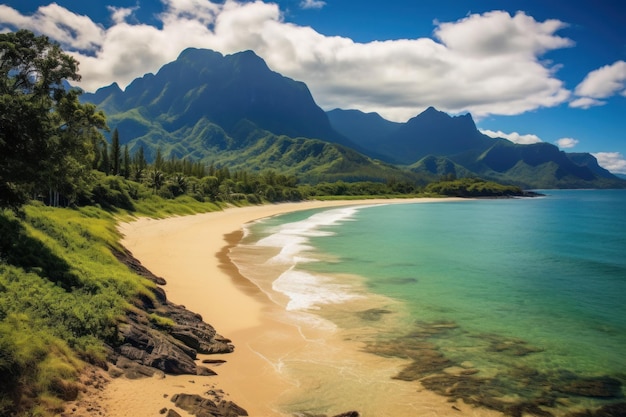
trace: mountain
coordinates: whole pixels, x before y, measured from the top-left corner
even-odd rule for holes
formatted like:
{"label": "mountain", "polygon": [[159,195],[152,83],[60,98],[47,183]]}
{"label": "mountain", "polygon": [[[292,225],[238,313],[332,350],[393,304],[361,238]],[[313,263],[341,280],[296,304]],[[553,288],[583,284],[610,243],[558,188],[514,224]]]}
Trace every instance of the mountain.
{"label": "mountain", "polygon": [[164,157],[188,158],[210,164],[227,165],[231,168],[262,171],[269,168],[296,175],[309,182],[340,180],[396,180],[423,183],[447,176],[467,177],[476,176],[529,188],[571,188],[626,187],[626,182],[600,167],[591,154],[566,154],[551,144],[518,145],[501,138],[491,138],[478,131],[471,115],[451,116],[432,107],[404,123],[391,122],[375,113],[336,109],[326,113],[316,104],[307,86],[271,70],[262,59],[249,50],[227,56],[210,50],[189,48],[183,51],[176,60],[163,66],[156,74],[148,74],[136,79],[124,90],[113,84],[81,97],[81,101],[94,103],[107,114],[109,127],[118,129],[121,144],[128,144],[131,153],[143,146],[147,159],[152,159],[159,148]]}
{"label": "mountain", "polygon": [[183,51],[176,60],[162,67],[157,74],[148,74],[135,80],[122,92],[116,83],[90,94],[84,94],[81,100],[96,104],[107,113],[111,125],[117,127],[122,140],[146,136],[156,130],[169,133],[194,126],[201,120],[206,120],[229,132],[242,120],[248,120],[261,129],[280,135],[323,139],[352,147],[356,146],[334,130],[323,110],[317,106],[307,86],[270,70],[264,61],[250,50],[226,56],[210,50],[189,48]]}
{"label": "mountain", "polygon": [[394,160],[385,151],[384,142],[381,142],[381,138],[386,138],[401,127],[401,123],[392,122],[383,118],[377,113],[366,113],[356,110],[349,110],[335,109],[327,113],[330,123],[335,130],[346,137],[354,137],[353,142],[371,156],[381,159],[387,159]]}
{"label": "mountain", "polygon": [[[471,115],[452,116],[431,107],[405,123],[392,124],[381,117],[356,111],[334,110],[328,115],[336,130],[364,148],[367,155],[393,163],[398,163],[408,167],[410,171],[435,179],[444,175],[453,175],[458,177],[477,176],[504,183],[518,185],[525,188],[626,188],[626,182],[599,166],[595,157],[587,153],[566,153],[550,143],[540,143],[527,145],[515,144],[503,138],[493,138],[483,134],[477,129]],[[364,124],[369,133],[364,135]]]}
{"label": "mountain", "polygon": [[260,170],[272,168],[285,173],[297,174],[302,179],[310,182],[344,180],[348,181],[396,179],[414,182],[419,180],[416,175],[387,164],[374,161],[356,151],[359,147],[332,128],[327,115],[315,102],[307,86],[270,70],[262,59],[250,51],[225,56],[211,50],[185,49],[176,60],[164,66],[155,74],[147,74],[135,80],[123,92],[116,83],[89,94],[83,94],[81,101],[95,104],[107,114],[109,127],[118,129],[121,144],[128,144],[131,153],[143,146],[148,159],[152,159],[159,147],[164,157],[189,158],[209,164],[226,165],[233,169]]}

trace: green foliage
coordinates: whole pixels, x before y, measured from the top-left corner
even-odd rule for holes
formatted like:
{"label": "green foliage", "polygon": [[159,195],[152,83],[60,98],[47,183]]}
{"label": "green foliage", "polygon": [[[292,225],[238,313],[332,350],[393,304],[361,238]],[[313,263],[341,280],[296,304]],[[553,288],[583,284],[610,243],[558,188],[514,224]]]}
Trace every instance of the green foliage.
{"label": "green foliage", "polygon": [[98,205],[109,210],[122,209],[132,211],[134,210],[134,204],[133,200],[138,198],[145,189],[141,184],[126,180],[121,177],[113,176],[107,176],[100,172],[93,172],[94,178],[91,189],[81,196],[78,202],[81,205]]}
{"label": "green foliage", "polygon": [[516,186],[508,186],[476,178],[461,178],[463,179],[444,180],[436,183],[432,183],[425,187],[425,192],[438,195],[460,197],[492,197],[515,196],[523,195],[523,190]]}
{"label": "green foliage", "polygon": [[18,207],[26,201],[28,196],[39,195],[54,205],[73,203],[79,190],[87,184],[97,145],[102,139],[99,129],[106,128],[104,115],[91,104],[79,104],[77,90],[66,91],[62,83],[65,79],[78,80],[78,64],[75,59],[63,53],[59,45],[51,42],[44,36],[35,36],[32,32],[21,30],[17,32],[0,34],[0,145],[0,207]]}

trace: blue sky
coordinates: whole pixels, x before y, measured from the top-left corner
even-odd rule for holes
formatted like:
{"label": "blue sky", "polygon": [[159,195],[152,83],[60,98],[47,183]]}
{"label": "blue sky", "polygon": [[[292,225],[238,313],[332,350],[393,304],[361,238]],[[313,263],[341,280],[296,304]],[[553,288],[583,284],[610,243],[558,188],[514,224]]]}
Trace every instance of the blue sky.
{"label": "blue sky", "polygon": [[222,1],[196,0],[58,0],[54,3],[32,0],[11,0],[0,3],[0,32],[24,28],[45,34],[57,41],[80,61],[81,87],[89,91],[116,81],[123,89],[131,80],[148,72],[155,72],[165,63],[173,61],[185,47],[206,47],[227,54],[250,49],[265,59],[270,68],[292,78],[306,82],[318,104],[327,110],[339,107],[375,111],[390,120],[405,121],[432,105],[451,114],[471,113],[482,131],[522,143],[545,140],[569,152],[591,152],[611,172],[626,173],[626,0],[398,0],[349,2],[345,0]]}

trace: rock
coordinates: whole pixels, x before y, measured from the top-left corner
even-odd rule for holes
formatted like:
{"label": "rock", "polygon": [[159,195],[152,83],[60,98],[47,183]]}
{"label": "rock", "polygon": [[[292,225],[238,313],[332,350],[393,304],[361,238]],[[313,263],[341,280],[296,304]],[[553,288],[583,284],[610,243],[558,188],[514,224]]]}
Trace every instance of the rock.
{"label": "rock", "polygon": [[218,406],[219,410],[221,411],[223,416],[228,417],[248,416],[247,411],[231,401],[221,401]]}
{"label": "rock", "polygon": [[491,342],[490,346],[488,350],[492,352],[496,352],[503,353],[507,354],[511,356],[525,356],[529,354],[534,353],[542,352],[543,349],[531,346],[526,343],[528,342],[518,339],[508,339],[492,336],[493,340]]}
{"label": "rock", "polygon": [[202,366],[198,366],[197,369],[197,375],[202,376],[212,376],[217,375],[217,373],[208,368]]}
{"label": "rock", "polygon": [[210,364],[219,365],[227,362],[225,360],[217,359],[205,359],[201,361],[204,364]]}
{"label": "rock", "polygon": [[181,417],[181,415],[175,411],[171,409],[170,408],[167,412],[167,413],[166,417]]}
{"label": "rock", "polygon": [[389,310],[377,308],[374,308],[363,311],[357,313],[359,317],[363,320],[370,321],[380,321],[384,315],[393,313]]}
{"label": "rock", "polygon": [[621,417],[626,416],[626,403],[621,403],[611,404],[601,407],[597,410],[593,411],[587,410],[582,412],[578,412],[568,415],[568,417]]}
{"label": "rock", "polygon": [[579,396],[601,398],[617,398],[622,395],[621,382],[617,379],[606,376],[600,376],[602,377],[586,378],[581,377],[564,383],[556,387],[555,390],[567,394]]}
{"label": "rock", "polygon": [[182,342],[186,345],[196,350],[200,349],[200,341],[197,336],[196,336],[190,331],[186,328],[180,328],[176,329],[170,332],[170,335],[176,339]]}
{"label": "rock", "polygon": [[218,404],[211,400],[198,395],[184,394],[175,394],[171,400],[175,405],[191,414],[201,417],[203,416],[210,417],[229,417],[248,416],[247,411],[230,401],[222,401]]}
{"label": "rock", "polygon": [[121,251],[113,251],[114,256],[121,262],[138,275],[146,278],[154,282],[159,285],[166,285],[166,280],[153,274],[153,273],[143,266],[140,261],[133,256],[131,252],[127,250]]}
{"label": "rock", "polygon": [[213,413],[215,416],[219,411],[216,404],[210,400],[197,395],[186,394],[182,393],[183,394],[176,394],[172,396],[171,401],[174,402],[176,406],[192,414],[196,415],[201,412],[206,412]]}
{"label": "rock", "polygon": [[[195,361],[197,354],[230,353],[235,349],[230,340],[218,335],[213,327],[203,321],[201,316],[168,301],[162,289],[154,288],[154,297],[145,296],[135,304],[140,308],[128,310],[124,321],[118,324],[118,344],[111,347],[106,358],[112,363],[117,364],[121,356],[139,365],[155,368],[169,374],[185,374],[196,375],[199,371]],[[131,263],[129,267],[145,276],[151,273],[134,261],[130,253],[118,254],[119,258]],[[120,368],[125,368],[129,377],[149,376],[150,372],[140,367],[130,370],[132,367],[123,361]],[[175,325],[161,326],[149,319],[155,315],[170,319]],[[200,371],[202,375],[214,374],[205,368]]]}
{"label": "rock", "polygon": [[415,381],[432,374],[442,372],[447,368],[451,367],[455,364],[438,351],[430,349],[426,349],[419,352],[421,353],[419,359],[414,361],[410,364],[402,369],[394,378],[395,379],[410,381]]}
{"label": "rock", "polygon": [[137,379],[147,377],[151,377],[159,371],[152,367],[146,366],[131,360],[124,356],[120,356],[117,360],[114,368],[112,367],[109,372],[110,375],[115,378],[123,375],[130,379]]}

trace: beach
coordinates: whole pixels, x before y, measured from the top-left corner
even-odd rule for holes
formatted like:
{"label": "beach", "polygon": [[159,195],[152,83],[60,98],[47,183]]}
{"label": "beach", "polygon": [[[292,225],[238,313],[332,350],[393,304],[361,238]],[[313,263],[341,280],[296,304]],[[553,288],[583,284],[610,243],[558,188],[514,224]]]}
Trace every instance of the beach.
{"label": "beach", "polygon": [[[164,287],[169,300],[199,314],[223,336],[232,340],[236,350],[232,354],[210,355],[210,359],[221,359],[227,361],[219,366],[209,365],[219,375],[205,377],[187,375],[158,377],[136,380],[122,378],[112,379],[104,393],[104,406],[109,416],[154,416],[163,408],[175,408],[170,399],[176,393],[203,394],[208,391],[224,393],[224,399],[232,401],[247,410],[250,416],[288,416],[277,407],[304,385],[302,381],[294,380],[275,365],[293,352],[320,351],[319,346],[334,346],[326,354],[335,356],[334,361],[344,358],[367,372],[380,372],[380,386],[362,387],[348,380],[343,382],[355,398],[369,396],[372,401],[384,401],[396,398],[412,398],[411,403],[398,404],[389,408],[396,415],[436,416],[449,414],[452,410],[457,415],[500,415],[486,410],[473,408],[462,403],[451,403],[445,398],[407,383],[391,379],[403,362],[398,358],[398,368],[377,369],[379,359],[376,355],[352,351],[348,353],[341,348],[344,342],[320,330],[318,335],[312,329],[304,336],[301,330],[287,320],[281,320],[284,311],[244,277],[228,259],[228,250],[242,238],[242,225],[259,219],[300,210],[351,205],[427,202],[439,202],[443,199],[355,200],[351,201],[312,201],[227,209],[222,211],[159,220],[143,218],[118,225],[123,237],[122,244],[147,268],[168,282]],[[359,411],[359,401],[348,408],[337,410],[337,414],[351,410]],[[184,411],[177,408],[178,414],[187,415]]]}

